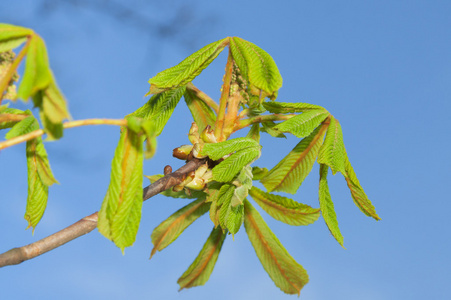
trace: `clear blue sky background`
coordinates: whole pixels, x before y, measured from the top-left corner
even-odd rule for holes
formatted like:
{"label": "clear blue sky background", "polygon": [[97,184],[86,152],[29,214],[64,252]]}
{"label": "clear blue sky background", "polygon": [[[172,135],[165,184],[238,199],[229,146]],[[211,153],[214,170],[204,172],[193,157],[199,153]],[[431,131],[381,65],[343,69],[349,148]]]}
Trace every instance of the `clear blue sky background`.
{"label": "clear blue sky background", "polygon": [[[448,299],[451,279],[449,213],[451,209],[449,192],[450,150],[449,118],[451,90],[451,1],[232,1],[192,1],[191,15],[201,26],[188,22],[176,39],[163,39],[148,29],[140,30],[123,21],[91,9],[62,6],[49,13],[36,9],[42,1],[1,1],[0,21],[34,28],[46,41],[52,66],[59,84],[67,97],[73,119],[97,117],[120,118],[143,105],[148,87],[147,80],[158,72],[175,64],[205,44],[227,36],[239,36],[256,44],[270,53],[278,65],[284,80],[278,101],[317,103],[332,112],[341,122],[349,155],[362,184],[383,220],[377,222],[363,215],[354,205],[341,174],[329,179],[340,226],[345,239],[346,251],[334,241],[321,218],[308,227],[291,227],[262,215],[294,258],[306,268],[311,281],[301,292],[302,299]],[[296,299],[280,292],[263,270],[243,229],[232,239],[227,239],[209,282],[204,286],[178,292],[177,279],[193,261],[211,230],[209,217],[198,220],[172,245],[148,260],[151,248],[150,235],[153,228],[187,202],[158,196],[144,204],[142,222],[135,245],[125,250],[125,255],[96,231],[36,259],[0,270],[0,299],[211,299]],[[0,156],[0,252],[38,240],[99,209],[109,181],[110,163],[118,137],[118,128],[105,126],[67,130],[62,141],[47,144],[52,167],[60,185],[51,188],[47,211],[32,237],[23,219],[27,190],[24,145],[1,151]],[[161,173],[164,165],[171,164],[175,168],[183,164],[171,157],[171,149],[188,142],[186,135],[191,121],[188,110],[180,105],[160,137],[157,157],[145,163],[145,174]],[[295,138],[273,141],[264,137],[260,166],[271,167],[297,143]],[[221,55],[195,83],[214,98],[218,97],[226,55]],[[166,4],[146,5],[144,1],[123,1],[124,6],[139,5],[138,12],[153,20],[168,20],[173,14],[170,7],[179,7],[182,1],[170,1]],[[318,168],[317,165],[294,199],[317,207]]]}

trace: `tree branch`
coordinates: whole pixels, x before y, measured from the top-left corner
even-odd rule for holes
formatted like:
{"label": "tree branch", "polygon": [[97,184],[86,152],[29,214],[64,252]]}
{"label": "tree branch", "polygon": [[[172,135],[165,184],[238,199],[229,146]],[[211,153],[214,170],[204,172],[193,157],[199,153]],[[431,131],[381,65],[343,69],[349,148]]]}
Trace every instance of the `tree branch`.
{"label": "tree branch", "polygon": [[[97,212],[85,217],[77,222],[47,237],[28,245],[22,247],[14,248],[4,253],[0,254],[0,267],[18,264],[43,254],[94,230],[97,226],[98,212]],[[206,162],[206,159],[200,159],[194,158],[174,172],[163,177],[143,189],[143,201],[144,201],[170,188],[183,182],[187,174],[193,171]]]}

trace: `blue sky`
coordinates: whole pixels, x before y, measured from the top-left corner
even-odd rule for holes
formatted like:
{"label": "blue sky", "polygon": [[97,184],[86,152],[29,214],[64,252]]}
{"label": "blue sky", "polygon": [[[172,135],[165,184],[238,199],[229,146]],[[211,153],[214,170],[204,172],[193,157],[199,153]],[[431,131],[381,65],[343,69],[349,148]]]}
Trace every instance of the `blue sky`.
{"label": "blue sky", "polygon": [[[0,5],[0,21],[33,28],[45,39],[56,78],[67,99],[74,119],[99,117],[120,118],[144,104],[149,78],[158,72],[175,64],[205,44],[229,36],[239,36],[256,44],[272,55],[284,79],[278,100],[286,102],[306,102],[323,106],[341,121],[348,154],[362,184],[382,220],[377,222],[363,215],[354,204],[341,175],[330,176],[329,183],[346,249],[341,248],[330,235],[322,219],[307,227],[290,227],[262,214],[268,224],[295,259],[307,269],[311,280],[301,292],[301,299],[445,299],[449,293],[447,286],[451,277],[449,218],[451,207],[447,186],[451,164],[448,158],[450,145],[448,125],[451,93],[451,2],[444,1],[286,1],[283,5],[270,1],[192,1],[191,11],[203,24],[195,26],[189,23],[175,39],[160,39],[153,31],[141,30],[94,10],[64,7],[44,15],[36,9],[38,1],[3,1]],[[17,266],[0,269],[1,298],[69,299],[92,298],[128,299],[141,298],[166,299],[295,299],[280,292],[263,270],[243,229],[232,239],[227,239],[209,282],[204,286],[178,292],[177,279],[196,257],[211,229],[209,217],[198,220],[172,245],[148,260],[151,248],[150,235],[153,228],[186,202],[158,196],[143,205],[143,218],[135,245],[125,251],[125,255],[96,231],[47,254]],[[99,209],[109,181],[110,164],[118,137],[118,129],[113,127],[92,127],[67,130],[63,140],[46,144],[53,171],[61,184],[51,188],[47,211],[34,234],[25,230],[26,170],[23,144],[0,153],[0,252],[31,243],[67,226]],[[171,157],[172,149],[188,142],[186,135],[192,120],[188,110],[180,105],[158,140],[157,157],[145,163],[145,174],[161,173],[165,164],[177,167],[182,164]],[[257,165],[271,168],[298,142],[294,137],[284,140],[262,139],[263,154]],[[194,82],[214,99],[218,97],[226,57],[222,55]],[[318,166],[316,166],[293,199],[317,207]],[[132,2],[148,9],[139,12],[149,17],[164,20],[172,15],[169,5],[144,5],[142,0]],[[179,1],[170,1],[175,8]]]}

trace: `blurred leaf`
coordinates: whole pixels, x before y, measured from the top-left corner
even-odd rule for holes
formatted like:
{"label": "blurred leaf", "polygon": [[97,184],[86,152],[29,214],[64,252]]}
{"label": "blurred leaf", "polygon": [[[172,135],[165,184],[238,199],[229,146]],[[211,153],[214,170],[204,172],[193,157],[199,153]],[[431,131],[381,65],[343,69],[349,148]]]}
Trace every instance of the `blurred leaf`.
{"label": "blurred leaf", "polygon": [[228,182],[232,180],[245,166],[250,164],[260,156],[260,146],[255,147],[251,147],[240,150],[230,156],[216,166],[212,169],[213,175],[213,180],[221,182]]}
{"label": "blurred leaf", "polygon": [[8,24],[0,23],[0,41],[3,41],[18,38],[22,38],[27,36],[33,34],[33,31],[30,29],[18,26],[16,26]]}
{"label": "blurred leaf", "polygon": [[29,133],[35,130],[39,129],[39,125],[37,121],[34,116],[30,115],[24,119],[14,125],[8,132],[5,136],[6,139],[10,139],[19,136]]}
{"label": "blurred leaf", "polygon": [[308,283],[308,275],[304,268],[295,261],[290,255],[264,221],[256,209],[247,200],[244,202],[245,208],[245,214],[244,225],[249,238],[262,265],[277,287],[278,287],[284,292],[290,294],[299,294],[303,286]]}
{"label": "blurred leaf", "polygon": [[334,207],[329,191],[327,180],[327,176],[329,168],[327,165],[321,164],[320,167],[319,197],[319,201],[322,214],[325,222],[329,230],[333,236],[342,247],[343,245],[343,237],[340,231]]}
{"label": "blurred leaf", "polygon": [[101,208],[99,212],[98,229],[104,236],[111,240],[123,251],[125,247],[131,246],[134,243],[141,217],[141,209],[143,200],[142,191],[143,142],[143,136],[135,132],[128,127],[123,130],[112,162],[111,179],[110,184]]}
{"label": "blurred leaf", "polygon": [[263,105],[269,112],[279,114],[291,113],[306,112],[312,110],[322,110],[326,111],[323,107],[306,103],[294,103],[274,102],[264,102]]}
{"label": "blurred leaf", "polygon": [[291,152],[273,168],[269,172],[265,177],[261,179],[261,183],[265,186],[268,192],[277,191],[295,194],[298,189],[312,168],[323,140],[324,135],[327,127],[323,125],[319,127],[295,146]]}
{"label": "blurred leaf", "polygon": [[325,140],[323,144],[320,149],[318,156],[318,163],[326,165],[330,167],[334,176],[338,171],[345,175],[345,151],[341,126],[339,122],[332,116],[331,116]]}
{"label": "blurred leaf", "polygon": [[162,92],[166,90],[180,87],[190,82],[202,72],[219,54],[224,49],[228,42],[228,38],[226,38],[210,44],[209,44],[191,55],[175,66],[165,70],[148,80],[151,85],[148,95]]}
{"label": "blurred leaf", "polygon": [[[13,115],[21,116],[26,118],[26,116],[31,114],[30,110],[24,111],[14,108],[10,108],[4,105],[0,106],[0,129],[4,129],[13,127],[14,125],[23,120],[10,120],[8,117],[4,116]],[[2,117],[6,117],[4,120]]]}
{"label": "blurred leaf", "polygon": [[184,98],[186,103],[191,112],[192,116],[198,127],[201,130],[206,129],[207,125],[214,126],[216,120],[216,116],[212,109],[203,101],[197,97],[195,93],[188,89],[185,91]]}
{"label": "blurred leaf", "polygon": [[258,89],[263,90],[272,100],[276,98],[277,92],[282,85],[282,78],[276,64],[269,54],[254,44],[237,37],[232,37],[230,40],[230,49],[235,62],[238,66],[242,75],[249,80],[250,84]]}
{"label": "blurred leaf", "polygon": [[214,160],[218,160],[224,156],[236,151],[245,149],[259,147],[259,143],[251,138],[244,137],[242,138],[237,138],[217,143],[208,143],[203,146],[201,153],[203,155],[209,156],[210,159]]}
{"label": "blurred leaf", "polygon": [[177,282],[180,286],[180,290],[197,286],[204,285],[208,280],[212,272],[218,257],[224,241],[226,237],[226,233],[225,235],[220,228],[215,228],[217,229],[213,229],[210,235],[199,254],[194,261],[190,266],[178,280]]}
{"label": "blurred leaf", "polygon": [[312,110],[295,116],[277,125],[277,126],[274,128],[283,132],[287,132],[291,133],[297,137],[300,138],[308,136],[311,132],[325,120],[329,114],[327,111],[321,110]]}
{"label": "blurred leaf", "polygon": [[180,209],[163,222],[157,227],[153,231],[151,236],[154,247],[151,253],[151,257],[158,251],[162,250],[172,243],[185,229],[201,216],[209,210],[210,204],[205,202],[205,197],[192,202],[186,206]]}
{"label": "blurred leaf", "polygon": [[0,40],[0,52],[4,52],[15,48],[19,46],[23,43],[27,41],[27,37],[21,37],[19,38],[13,38],[5,40]]}
{"label": "blurred leaf", "polygon": [[300,203],[288,198],[264,192],[253,186],[249,193],[256,203],[271,216],[276,219],[290,225],[308,225],[314,223],[319,217],[320,213],[320,209],[313,208],[307,205]]}

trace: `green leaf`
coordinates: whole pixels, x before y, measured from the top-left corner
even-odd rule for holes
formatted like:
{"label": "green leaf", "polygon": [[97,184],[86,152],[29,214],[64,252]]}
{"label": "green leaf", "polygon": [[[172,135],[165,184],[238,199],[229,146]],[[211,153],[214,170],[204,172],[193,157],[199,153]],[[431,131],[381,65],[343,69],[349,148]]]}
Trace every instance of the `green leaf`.
{"label": "green leaf", "polygon": [[216,166],[212,170],[213,176],[213,180],[221,182],[228,182],[232,180],[246,165],[248,165],[257,159],[260,155],[261,146],[256,147],[251,147],[240,150],[230,156]]}
{"label": "green leaf", "polygon": [[319,197],[319,201],[322,214],[325,222],[329,230],[333,236],[342,247],[343,245],[343,237],[338,226],[338,223],[334,207],[329,191],[327,180],[327,176],[329,168],[327,165],[321,164],[320,167]]}
{"label": "green leaf", "polygon": [[339,122],[331,115],[330,121],[325,140],[323,144],[320,149],[318,156],[318,163],[326,165],[330,167],[334,176],[338,171],[345,175],[345,151],[341,126]]}
{"label": "green leaf", "polygon": [[[0,106],[0,120],[2,116],[9,115],[20,115],[24,116],[31,115],[31,113],[29,110],[25,111],[19,110],[20,109],[11,108],[4,106]],[[16,124],[23,120],[17,121],[8,120],[8,118],[5,119],[8,121],[0,121],[0,129],[4,129],[13,127]]]}
{"label": "green leaf", "polygon": [[314,223],[319,217],[320,213],[320,209],[313,208],[307,205],[300,203],[288,198],[264,192],[253,186],[249,193],[256,203],[271,216],[276,219],[290,225],[308,225]]}
{"label": "green leaf", "polygon": [[177,239],[180,234],[190,225],[201,216],[205,214],[209,210],[210,204],[205,202],[205,196],[204,198],[192,202],[186,206],[180,209],[163,222],[157,227],[153,231],[151,236],[152,242],[154,246],[151,253],[151,258],[157,251],[161,251]]}
{"label": "green leaf", "polygon": [[306,103],[295,103],[273,102],[265,102],[263,103],[262,103],[266,110],[267,110],[272,113],[281,114],[292,113],[305,112],[313,110],[321,110],[326,111],[323,107]]}
{"label": "green leaf", "polygon": [[259,143],[260,139],[260,125],[258,124],[253,124],[251,127],[251,128],[246,136],[248,138],[250,138],[254,140]]}
{"label": "green leaf", "polygon": [[128,116],[132,116],[145,119],[146,120],[152,120],[155,127],[154,132],[155,136],[160,135],[173,112],[176,106],[185,92],[186,86],[181,87],[173,90],[169,90],[160,94],[152,96],[148,102],[137,110]]}
{"label": "green leaf", "polygon": [[365,215],[372,217],[376,220],[382,219],[377,215],[375,208],[371,202],[368,198],[360,184],[347,156],[345,151],[345,167],[346,173],[345,178],[348,186],[351,192],[352,197],[354,202]]}
{"label": "green leaf", "polygon": [[19,136],[26,134],[35,130],[39,129],[39,125],[37,121],[34,116],[28,116],[28,117],[15,124],[8,132],[5,136],[6,139],[10,139]]}
{"label": "green leaf", "polygon": [[269,134],[273,137],[280,138],[286,138],[286,136],[279,130],[278,130],[275,128],[277,124],[276,123],[272,121],[267,121],[269,122],[265,122],[261,123],[262,127],[261,131]]}
{"label": "green leaf", "polygon": [[18,26],[16,26],[8,24],[0,23],[0,41],[10,40],[10,39],[26,37],[27,36],[33,34],[33,31],[30,29]]}
{"label": "green leaf", "polygon": [[99,212],[98,229],[103,235],[114,242],[123,251],[125,247],[131,246],[134,243],[141,217],[141,209],[143,200],[142,195],[142,177],[143,155],[143,136],[127,128],[123,130],[112,162],[111,179],[110,184],[101,208]]}
{"label": "green leaf", "polygon": [[299,294],[304,285],[308,283],[308,275],[304,268],[295,261],[290,255],[264,221],[256,209],[247,200],[244,202],[245,208],[245,214],[244,225],[249,238],[261,263],[266,271],[277,287],[287,294]]}
{"label": "green leaf", "polygon": [[[220,223],[220,209],[224,203],[230,203],[232,197],[235,189],[235,186],[231,184],[224,184],[216,183],[213,185],[209,185],[209,194],[207,198],[207,202],[211,202],[210,211],[210,218],[216,228]],[[225,227],[222,228],[225,229]]]}
{"label": "green leaf", "polygon": [[277,92],[282,85],[282,78],[276,64],[269,54],[254,44],[237,37],[230,38],[230,49],[233,57],[240,70],[241,74],[246,78],[247,77],[251,85],[256,87],[257,89],[262,90],[273,100],[277,97]]}
{"label": "green leaf", "polygon": [[329,114],[327,111],[321,110],[312,110],[293,117],[277,125],[277,126],[274,128],[283,132],[288,132],[293,134],[297,137],[300,138],[308,136],[311,132],[325,120]]}
{"label": "green leaf", "polygon": [[269,172],[267,168],[262,168],[255,166],[253,168],[252,166],[253,180],[260,180]]}
{"label": "green leaf", "polygon": [[213,229],[209,237],[204,245],[202,249],[194,261],[178,280],[177,282],[180,286],[180,290],[197,286],[204,285],[208,280],[213,270],[221,249],[226,236],[219,227],[215,229]]}
{"label": "green leaf", "polygon": [[217,160],[230,153],[249,148],[259,147],[259,143],[253,139],[245,137],[243,138],[237,138],[217,143],[208,143],[203,146],[201,153],[202,156],[208,156],[213,160]]}
{"label": "green leaf", "polygon": [[0,40],[0,52],[4,52],[15,48],[19,46],[23,43],[26,42],[27,38],[25,37],[22,37],[18,38],[13,38],[6,40]]}
{"label": "green leaf", "polygon": [[227,230],[233,235],[237,233],[243,222],[244,214],[244,208],[243,204],[237,205],[233,205],[232,201],[234,196],[234,195],[230,196],[230,191],[236,192],[237,188],[229,187],[226,193],[222,194],[224,195],[221,200],[221,205],[219,211],[219,223],[224,232]]}
{"label": "green leaf", "polygon": [[166,90],[180,87],[190,82],[202,72],[219,54],[224,49],[228,42],[228,38],[226,38],[210,44],[209,44],[191,55],[175,66],[161,72],[149,80],[151,86],[148,94],[152,94],[159,93]]}
{"label": "green leaf", "polygon": [[[177,192],[173,191],[173,189],[168,189],[164,191],[159,194],[164,196],[173,198],[192,199],[198,199],[202,197],[205,198],[206,194],[202,191],[195,191],[191,190],[188,194],[185,190]],[[163,177],[165,176],[161,174],[157,174],[159,175],[153,175],[149,176],[145,175],[143,176],[149,179],[151,183],[153,183]]]}
{"label": "green leaf", "polygon": [[291,152],[273,168],[269,172],[265,177],[261,179],[261,183],[265,186],[268,192],[277,191],[295,194],[302,183],[311,170],[316,158],[323,140],[324,135],[327,127],[323,125],[319,127],[295,146]]}
{"label": "green leaf", "polygon": [[191,112],[192,116],[198,127],[201,130],[206,129],[207,125],[214,126],[216,120],[216,116],[212,109],[203,101],[197,97],[195,93],[188,89],[185,91],[184,98],[186,103]]}
{"label": "green leaf", "polygon": [[47,52],[44,41],[38,35],[34,35],[31,39],[27,54],[25,69],[18,91],[18,97],[26,101],[30,97],[34,95],[37,91],[45,89],[52,81],[52,76],[50,71]]}

